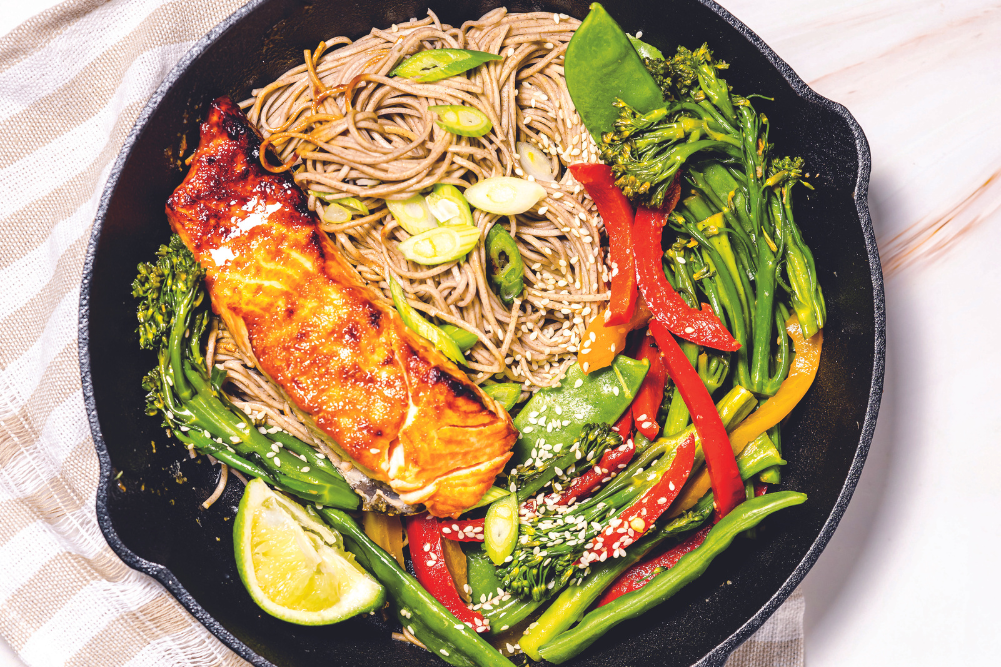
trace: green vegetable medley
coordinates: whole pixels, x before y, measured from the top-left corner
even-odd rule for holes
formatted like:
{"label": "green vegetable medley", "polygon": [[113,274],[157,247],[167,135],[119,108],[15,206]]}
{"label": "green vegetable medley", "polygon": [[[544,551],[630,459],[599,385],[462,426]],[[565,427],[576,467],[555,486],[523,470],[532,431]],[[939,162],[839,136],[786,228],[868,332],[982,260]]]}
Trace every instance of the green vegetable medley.
{"label": "green vegetable medley", "polygon": [[[693,50],[678,45],[672,56],[624,32],[597,3],[565,50],[565,77],[577,112],[597,141],[612,190],[591,192],[610,239],[636,261],[640,284],[611,277],[613,305],[617,290],[633,290],[613,314],[622,331],[604,330],[599,311],[584,347],[603,348],[609,361],[598,368],[573,364],[557,386],[528,394],[518,383],[487,381],[481,389],[512,415],[519,435],[508,470],[481,503],[455,521],[407,523],[414,577],[355,520],[360,499],[333,465],[308,444],[277,428],[261,428],[222,393],[223,372],[205,368],[203,341],[209,314],[202,269],[177,235],[161,247],[154,262],[141,265],[135,282],[141,346],[157,353],[156,365],[144,379],[148,408],[186,448],[210,455],[299,499],[308,513],[341,535],[345,547],[386,589],[388,610],[406,633],[452,665],[511,665],[503,653],[523,652],[558,664],[573,658],[617,625],[659,606],[704,572],[715,557],[773,513],[806,501],[805,494],[780,489],[782,458],[779,424],[805,393],[816,373],[826,312],[814,258],[793,215],[793,191],[808,186],[805,160],[776,152],[769,140],[770,120],[723,77],[728,67],[704,45]],[[473,223],[471,207],[513,217],[536,205],[546,193],[533,179],[484,178],[464,192],[445,182],[406,200],[389,201],[389,210],[411,236],[399,247],[406,259],[430,267],[464,258],[482,242],[490,287],[507,307],[524,292],[525,263],[506,225],[495,224],[484,237]],[[459,366],[478,337],[455,322],[431,321],[412,306],[397,281],[389,278],[393,301],[404,323]],[[389,74],[422,83],[442,81],[502,56],[460,49],[418,51]],[[491,130],[491,119],[473,107],[431,104],[441,129],[475,139]],[[726,351],[698,339],[695,327],[678,326],[694,313],[717,318],[736,343]],[[325,220],[341,223],[369,210],[355,197],[332,199],[313,193],[325,202]],[[628,306],[650,292],[642,271],[652,260],[658,277],[680,300]],[[641,214],[665,232],[663,238],[636,238]],[[728,513],[721,509],[721,490],[737,488],[739,500]],[[454,581],[429,568],[448,561]],[[455,609],[456,592],[472,595],[466,607]],[[537,147],[526,142],[516,150],[532,158]],[[613,210],[626,217],[610,225]]]}

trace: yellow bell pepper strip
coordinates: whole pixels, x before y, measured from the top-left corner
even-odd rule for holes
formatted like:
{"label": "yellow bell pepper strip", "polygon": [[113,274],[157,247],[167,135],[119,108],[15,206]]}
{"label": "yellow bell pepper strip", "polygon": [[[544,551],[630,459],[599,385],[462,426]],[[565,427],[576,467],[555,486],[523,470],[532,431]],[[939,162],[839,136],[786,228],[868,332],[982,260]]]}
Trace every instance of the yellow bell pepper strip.
{"label": "yellow bell pepper strip", "polygon": [[624,352],[628,333],[646,325],[651,318],[651,314],[642,298],[639,298],[633,315],[629,322],[623,325],[606,326],[604,312],[598,313],[590,322],[585,332],[582,345],[578,354],[578,361],[585,374],[609,367],[617,354]]}
{"label": "yellow bell pepper strip", "polygon": [[709,478],[714,495],[717,520],[721,519],[746,499],[743,482],[727,436],[727,432],[708,390],[669,330],[658,320],[653,320],[650,326],[670,375],[689,410],[693,422],[700,438]]}
{"label": "yellow bell pepper strip", "polygon": [[[823,340],[822,329],[809,339],[803,338],[797,317],[793,315],[786,322],[786,329],[793,342],[795,356],[788,376],[782,383],[775,395],[764,403],[730,434],[730,444],[735,455],[739,454],[751,442],[769,429],[781,422],[803,398],[813,382],[819,366]],[[691,478],[675,503],[670,516],[675,516],[693,506],[711,488],[708,472],[704,469]]]}
{"label": "yellow bell pepper strip", "polygon": [[395,558],[400,565],[404,567],[403,540],[403,529],[401,520],[398,516],[366,511],[362,513],[362,523],[365,533],[380,547]]}

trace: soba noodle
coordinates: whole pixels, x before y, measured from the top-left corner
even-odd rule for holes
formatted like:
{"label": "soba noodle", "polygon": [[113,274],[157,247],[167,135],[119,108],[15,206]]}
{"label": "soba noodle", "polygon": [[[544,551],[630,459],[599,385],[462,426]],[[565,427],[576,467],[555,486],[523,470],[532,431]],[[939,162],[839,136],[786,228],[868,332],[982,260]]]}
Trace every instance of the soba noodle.
{"label": "soba noodle", "polygon": [[[563,54],[579,20],[548,13],[515,14],[500,8],[458,28],[443,24],[434,16],[378,30],[354,42],[340,36],[320,44],[314,52],[306,51],[304,64],[290,70],[240,105],[286,162],[301,158],[294,180],[306,190],[360,197],[372,213],[344,223],[320,225],[365,279],[389,298],[388,276],[393,275],[403,287],[412,306],[432,317],[475,333],[479,342],[467,353],[467,366],[475,383],[493,378],[521,382],[526,391],[554,385],[574,359],[586,326],[608,298],[608,271],[600,244],[601,224],[590,201],[565,168],[570,162],[597,161],[595,144],[579,120],[563,81]],[[486,252],[481,242],[466,260],[428,267],[405,260],[397,246],[409,236],[386,209],[384,199],[405,199],[440,182],[464,188],[488,176],[524,176],[515,146],[520,140],[532,143],[549,154],[554,181],[539,180],[548,196],[525,215],[505,217],[474,210],[474,221],[484,239],[492,224],[504,224],[513,235],[525,261],[525,290],[511,307],[505,306],[488,285]],[[465,48],[504,55],[465,74],[427,84],[387,75],[398,62],[417,51],[439,48]],[[437,126],[429,105],[458,104],[476,107],[490,118],[494,129],[482,138],[459,137]],[[311,194],[308,205],[322,217],[324,202]]]}

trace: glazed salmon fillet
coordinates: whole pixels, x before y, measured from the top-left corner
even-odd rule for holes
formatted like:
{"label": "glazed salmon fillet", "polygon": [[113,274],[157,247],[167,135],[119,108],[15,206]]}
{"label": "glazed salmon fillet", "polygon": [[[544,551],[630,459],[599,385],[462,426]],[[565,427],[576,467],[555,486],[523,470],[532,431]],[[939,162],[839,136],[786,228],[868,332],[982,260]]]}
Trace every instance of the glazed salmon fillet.
{"label": "glazed salmon fillet", "polygon": [[200,130],[200,142],[185,180],[168,199],[166,210],[171,226],[207,271],[206,281],[213,308],[257,367],[280,389],[314,431],[374,479],[386,482],[408,504],[424,503],[434,516],[455,516],[478,502],[510,457],[517,433],[507,412],[469,380],[460,369],[408,328],[381,294],[368,286],[319,228],[305,196],[287,173],[270,173],[259,164],[260,137],[230,98],[215,99]]}

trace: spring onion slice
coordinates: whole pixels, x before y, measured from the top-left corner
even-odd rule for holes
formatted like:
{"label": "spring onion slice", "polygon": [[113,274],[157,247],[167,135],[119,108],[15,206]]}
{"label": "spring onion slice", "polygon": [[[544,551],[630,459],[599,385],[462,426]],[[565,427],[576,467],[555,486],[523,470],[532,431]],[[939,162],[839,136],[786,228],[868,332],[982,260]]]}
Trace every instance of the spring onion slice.
{"label": "spring onion slice", "polygon": [[492,124],[486,114],[474,107],[459,105],[435,105],[427,108],[438,115],[437,124],[450,133],[462,136],[473,137],[479,137],[488,133],[492,128]]}
{"label": "spring onion slice", "polygon": [[419,335],[431,342],[436,349],[441,352],[448,358],[457,364],[465,363],[462,352],[453,340],[442,330],[428,321],[415,309],[408,303],[402,288],[393,276],[388,276],[393,302],[405,325]]}
{"label": "spring onion slice", "polygon": [[400,76],[413,79],[418,82],[430,82],[445,79],[464,72],[491,60],[502,60],[501,56],[480,51],[447,48],[421,51],[407,58],[390,72],[390,76]]}
{"label": "spring onion slice", "polygon": [[323,209],[322,219],[326,222],[337,224],[348,222],[352,218],[352,213],[346,208],[336,203],[328,203]]}
{"label": "spring onion slice", "polygon": [[443,225],[453,225],[457,224],[474,225],[473,218],[469,204],[458,188],[450,184],[436,184],[432,192],[426,196],[427,204],[433,216]]}
{"label": "spring onion slice", "polygon": [[475,334],[467,330],[451,324],[445,324],[440,327],[456,344],[463,353],[474,346],[479,339]]}
{"label": "spring onion slice", "polygon": [[480,232],[478,228],[464,225],[451,225],[431,229],[411,237],[399,245],[400,252],[409,260],[424,265],[436,265],[458,260],[475,247],[480,237]]}
{"label": "spring onion slice", "polygon": [[536,146],[528,142],[518,142],[516,146],[519,157],[519,163],[526,174],[533,176],[536,180],[547,181],[553,181],[552,166],[550,161],[542,150]]}
{"label": "spring onion slice", "polygon": [[393,216],[406,231],[412,235],[437,228],[437,222],[428,208],[425,198],[420,195],[415,195],[405,200],[386,200],[386,204]]}
{"label": "spring onion slice", "polygon": [[523,213],[533,207],[547,195],[545,189],[537,183],[518,178],[498,176],[485,179],[468,188],[465,192],[466,199],[473,206],[484,211],[500,215],[515,215]]}
{"label": "spring onion slice", "polygon": [[521,385],[517,383],[498,383],[494,384],[484,385],[480,387],[486,394],[495,400],[509,412],[517,403],[521,396],[522,390]]}
{"label": "spring onion slice", "polygon": [[335,203],[356,213],[367,216],[370,212],[367,206],[359,199],[348,195],[337,193],[322,192],[310,189],[309,194],[328,203]]}

